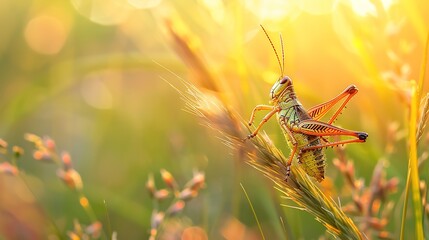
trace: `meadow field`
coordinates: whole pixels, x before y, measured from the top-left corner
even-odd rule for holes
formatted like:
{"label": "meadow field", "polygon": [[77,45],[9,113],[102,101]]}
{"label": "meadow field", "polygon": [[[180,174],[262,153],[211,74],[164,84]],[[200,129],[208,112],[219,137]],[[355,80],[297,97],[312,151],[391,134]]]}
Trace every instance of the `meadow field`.
{"label": "meadow field", "polygon": [[[75,0],[65,1],[27,0],[5,0],[0,5],[0,239],[232,239],[429,239],[428,181],[429,177],[429,132],[426,126],[429,110],[428,58],[429,52],[429,2],[422,0],[288,0],[213,1],[205,0]],[[256,128],[246,124],[257,104],[269,104],[271,87],[283,74],[292,80],[299,102],[307,109],[334,98],[350,85],[355,85],[359,90],[332,124],[344,128],[368,133],[367,141],[326,149],[325,179],[320,182],[306,174],[305,170],[294,158],[291,176],[285,181],[285,164],[291,151],[275,117],[269,120],[254,139],[241,141]],[[258,112],[254,124],[259,124],[266,112]],[[327,122],[333,110],[320,120]],[[345,139],[333,136],[328,141]],[[272,42],[265,36],[263,25]]]}

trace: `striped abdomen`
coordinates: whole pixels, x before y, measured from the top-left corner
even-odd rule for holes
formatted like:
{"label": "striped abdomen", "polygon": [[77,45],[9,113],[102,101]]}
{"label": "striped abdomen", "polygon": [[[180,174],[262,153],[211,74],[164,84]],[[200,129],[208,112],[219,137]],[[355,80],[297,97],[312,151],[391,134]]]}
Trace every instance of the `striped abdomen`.
{"label": "striped abdomen", "polygon": [[[297,157],[298,161],[301,165],[307,174],[315,178],[320,182],[324,179],[325,167],[325,162],[326,156],[325,158],[324,150],[321,148],[303,151],[300,145],[297,150],[298,154]],[[307,146],[312,146],[321,144],[320,137],[308,135],[299,134],[306,138]]]}
{"label": "striped abdomen", "polygon": [[[324,179],[325,167],[325,161],[326,157],[322,148],[315,149],[304,151],[301,149],[311,146],[320,145],[321,141],[320,137],[316,136],[297,133],[291,131],[292,134],[297,143],[297,147],[296,156],[299,162],[307,174],[315,178],[320,182]],[[278,114],[279,119],[281,122],[283,118],[287,126],[290,130],[292,127],[290,126],[302,121],[311,118],[301,105],[295,105],[282,110]],[[288,133],[284,132],[288,144],[291,149],[294,147]]]}

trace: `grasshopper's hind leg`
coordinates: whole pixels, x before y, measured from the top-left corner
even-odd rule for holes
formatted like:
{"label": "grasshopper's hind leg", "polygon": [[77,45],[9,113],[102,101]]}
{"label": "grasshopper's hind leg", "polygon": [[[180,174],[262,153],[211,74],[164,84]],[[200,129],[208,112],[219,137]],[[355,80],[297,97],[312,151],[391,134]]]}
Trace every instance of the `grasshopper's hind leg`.
{"label": "grasshopper's hind leg", "polygon": [[[313,120],[304,120],[298,124],[298,126],[296,130],[304,134],[312,135],[321,137],[325,142],[317,145],[304,147],[300,149],[300,152],[304,152],[308,151],[327,147],[331,147],[353,143],[365,142],[368,136],[368,134],[364,132],[361,132],[343,129],[329,124]],[[342,140],[334,142],[330,142],[323,138],[323,137],[327,136],[351,136],[356,138],[350,139]]]}
{"label": "grasshopper's hind leg", "polygon": [[359,142],[365,142],[366,138],[368,137],[368,133],[349,130],[334,126],[330,124],[310,119],[306,120],[300,122],[293,130],[297,132],[309,135],[318,136],[322,137],[325,136],[350,136],[355,137],[354,141]]}
{"label": "grasshopper's hind leg", "polygon": [[291,166],[293,158],[297,150],[298,146],[298,144],[294,136],[291,131],[286,124],[284,116],[283,115],[280,119],[280,124],[285,133],[288,135],[293,147],[288,160],[286,164],[286,171],[285,175],[286,175],[284,180],[287,181],[287,180],[290,175]]}
{"label": "grasshopper's hind leg", "polygon": [[344,108],[349,101],[358,91],[357,87],[354,85],[350,85],[342,92],[337,96],[329,101],[326,102],[315,106],[309,109],[308,113],[312,119],[317,120],[321,118],[333,107],[344,98],[347,97],[342,104],[335,112],[328,122],[330,124],[335,121],[335,120]]}

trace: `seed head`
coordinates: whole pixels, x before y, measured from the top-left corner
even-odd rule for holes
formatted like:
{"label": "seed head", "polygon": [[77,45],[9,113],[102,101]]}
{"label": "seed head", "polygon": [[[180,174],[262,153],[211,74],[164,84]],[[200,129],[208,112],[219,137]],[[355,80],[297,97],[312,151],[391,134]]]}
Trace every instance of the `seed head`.
{"label": "seed head", "polygon": [[178,186],[172,174],[166,170],[165,169],[161,169],[160,171],[162,178],[168,187],[169,187],[174,191],[178,189]]}

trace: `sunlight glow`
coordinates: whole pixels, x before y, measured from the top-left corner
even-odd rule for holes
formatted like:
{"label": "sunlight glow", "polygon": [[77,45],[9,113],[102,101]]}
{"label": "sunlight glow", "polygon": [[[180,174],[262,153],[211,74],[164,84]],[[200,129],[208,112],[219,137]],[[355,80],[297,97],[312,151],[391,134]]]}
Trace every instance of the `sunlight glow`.
{"label": "sunlight glow", "polygon": [[302,1],[298,1],[300,5],[300,7],[304,12],[315,15],[327,14],[332,12],[335,8],[336,5],[338,1],[336,0],[320,0],[316,1],[310,0],[300,0]]}
{"label": "sunlight glow", "polygon": [[161,0],[128,0],[129,4],[136,8],[141,9],[145,9],[154,7],[158,6],[161,2]]}
{"label": "sunlight glow", "polygon": [[397,2],[398,1],[392,0],[381,0],[381,2],[385,10],[389,10],[393,4]]}
{"label": "sunlight glow", "polygon": [[206,6],[214,20],[218,22],[219,23],[223,22],[223,21],[225,17],[225,12],[224,5],[223,1],[219,0],[202,0],[202,4]]}
{"label": "sunlight glow", "polygon": [[131,12],[135,10],[135,7],[131,6],[128,1],[122,0],[114,1],[116,0],[71,0],[72,4],[78,12],[92,21],[99,24],[106,25],[113,25],[121,23],[127,19]]}
{"label": "sunlight glow", "polygon": [[357,15],[362,16],[372,15],[375,16],[377,15],[376,9],[373,3],[372,3],[368,0],[350,0],[350,3],[353,10]]}
{"label": "sunlight glow", "polygon": [[296,17],[301,12],[297,1],[272,0],[270,1],[250,0],[252,1],[245,1],[245,7],[254,14],[263,20],[274,21],[286,18]]}

